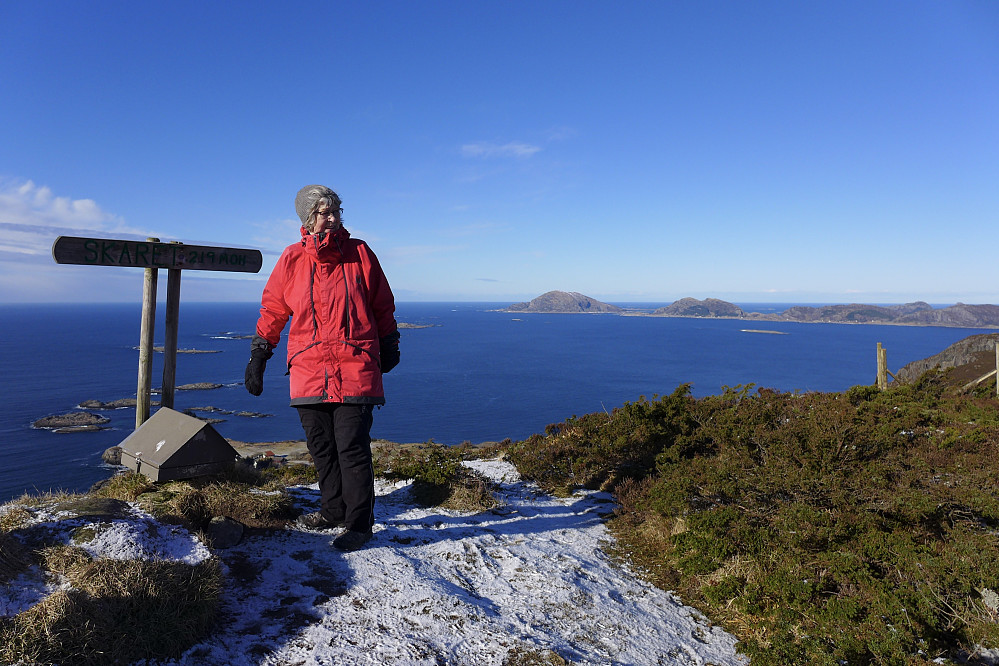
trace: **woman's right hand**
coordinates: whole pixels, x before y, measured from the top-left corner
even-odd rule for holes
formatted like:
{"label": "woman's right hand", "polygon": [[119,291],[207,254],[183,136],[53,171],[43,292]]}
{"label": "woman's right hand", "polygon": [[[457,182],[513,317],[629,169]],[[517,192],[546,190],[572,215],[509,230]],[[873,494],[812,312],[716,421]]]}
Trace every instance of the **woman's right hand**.
{"label": "woman's right hand", "polygon": [[266,361],[269,356],[263,349],[255,348],[251,352],[251,357],[246,368],[244,378],[244,383],[247,390],[251,395],[258,396],[262,394],[263,388],[263,376],[266,365]]}

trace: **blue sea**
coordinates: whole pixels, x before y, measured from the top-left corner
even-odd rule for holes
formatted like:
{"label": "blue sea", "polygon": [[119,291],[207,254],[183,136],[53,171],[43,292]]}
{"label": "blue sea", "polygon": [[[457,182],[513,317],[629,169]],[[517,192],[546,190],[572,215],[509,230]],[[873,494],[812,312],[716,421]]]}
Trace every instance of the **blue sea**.
{"label": "blue sea", "polygon": [[[786,391],[838,391],[875,381],[877,342],[887,347],[890,370],[934,354],[956,341],[986,329],[787,323],[601,315],[503,313],[496,311],[509,303],[398,303],[397,321],[428,327],[402,330],[402,363],[384,378],[388,404],[376,411],[372,436],[399,442],[433,441],[446,444],[522,439],[568,417],[613,408],[643,396],[671,393],[681,383],[691,383],[697,397],[721,392],[723,387],[749,383]],[[5,338],[0,355],[0,445],[4,453],[0,471],[0,503],[28,492],[55,490],[83,491],[115,471],[101,462],[101,452],[125,439],[134,430],[134,408],[103,412],[112,421],[100,432],[61,434],[31,426],[40,417],[74,411],[85,399],[108,401],[135,396],[141,305],[0,305]],[[226,419],[213,427],[228,439],[261,442],[303,438],[296,411],[289,405],[283,341],[266,371],[264,395],[253,398],[241,386],[250,343],[259,308],[253,303],[181,304],[178,346],[182,349],[215,350],[213,354],[178,354],[177,385],[205,382],[224,384],[221,389],[176,392],[175,409],[207,407],[270,414],[261,418],[198,413],[202,416]],[[748,311],[782,311],[790,304],[739,304]],[[154,355],[153,387],[161,384],[162,354]],[[157,315],[155,344],[163,345],[163,310]],[[618,304],[648,310],[660,304]],[[784,335],[748,332],[743,329],[768,329]]]}

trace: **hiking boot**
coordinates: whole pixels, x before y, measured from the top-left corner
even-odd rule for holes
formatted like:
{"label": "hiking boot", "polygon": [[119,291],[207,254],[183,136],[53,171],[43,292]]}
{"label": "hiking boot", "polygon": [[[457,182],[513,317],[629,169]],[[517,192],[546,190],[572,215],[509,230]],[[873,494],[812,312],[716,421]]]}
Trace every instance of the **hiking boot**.
{"label": "hiking boot", "polygon": [[315,512],[300,515],[296,520],[296,524],[300,527],[308,529],[332,529],[345,526],[343,521],[330,521],[319,512]]}
{"label": "hiking boot", "polygon": [[332,543],[333,547],[345,552],[360,550],[372,537],[372,530],[363,532],[353,531],[347,531],[334,539]]}

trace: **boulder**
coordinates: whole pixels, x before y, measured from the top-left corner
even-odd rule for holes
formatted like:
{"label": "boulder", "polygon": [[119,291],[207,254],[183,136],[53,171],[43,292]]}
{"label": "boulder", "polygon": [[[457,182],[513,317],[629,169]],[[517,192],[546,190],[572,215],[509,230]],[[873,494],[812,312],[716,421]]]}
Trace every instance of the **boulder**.
{"label": "boulder", "polygon": [[999,334],[992,333],[973,335],[956,342],[937,354],[925,359],[914,361],[902,367],[895,375],[899,382],[909,382],[914,380],[926,371],[935,368],[942,370],[951,370],[950,376],[954,382],[965,382],[974,380],[995,368],[995,347],[999,339]]}
{"label": "boulder", "polygon": [[239,522],[230,518],[222,517],[213,517],[206,531],[206,535],[212,546],[217,549],[223,549],[232,547],[238,545],[242,538],[244,530],[244,526]]}
{"label": "boulder", "polygon": [[107,464],[119,466],[121,465],[121,448],[118,446],[114,446],[105,450],[102,455],[102,460]]}

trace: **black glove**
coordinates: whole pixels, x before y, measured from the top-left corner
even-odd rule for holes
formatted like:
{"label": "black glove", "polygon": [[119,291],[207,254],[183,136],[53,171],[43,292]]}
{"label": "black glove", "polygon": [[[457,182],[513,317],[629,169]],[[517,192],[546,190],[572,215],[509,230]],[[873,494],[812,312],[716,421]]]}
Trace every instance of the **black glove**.
{"label": "black glove", "polygon": [[265,369],[267,360],[273,355],[269,344],[262,338],[256,335],[251,346],[251,357],[246,368],[244,378],[244,383],[247,390],[251,395],[257,396],[261,395],[263,388],[263,376]]}
{"label": "black glove", "polygon": [[380,362],[382,374],[388,373],[399,363],[400,359],[399,341],[400,335],[398,331],[393,333],[380,339]]}

